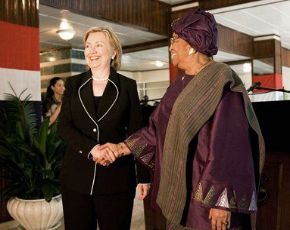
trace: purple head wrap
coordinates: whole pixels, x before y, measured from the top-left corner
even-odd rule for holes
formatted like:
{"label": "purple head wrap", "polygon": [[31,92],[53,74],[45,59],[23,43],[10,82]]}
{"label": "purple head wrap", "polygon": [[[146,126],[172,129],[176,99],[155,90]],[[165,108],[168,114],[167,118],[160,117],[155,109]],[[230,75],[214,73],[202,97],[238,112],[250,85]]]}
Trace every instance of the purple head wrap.
{"label": "purple head wrap", "polygon": [[189,11],[185,16],[179,19],[172,24],[172,29],[178,36],[186,41],[194,48],[199,52],[204,54],[208,56],[212,56],[216,54],[218,50],[217,45],[217,31],[216,22],[213,15],[200,9],[195,9]]}

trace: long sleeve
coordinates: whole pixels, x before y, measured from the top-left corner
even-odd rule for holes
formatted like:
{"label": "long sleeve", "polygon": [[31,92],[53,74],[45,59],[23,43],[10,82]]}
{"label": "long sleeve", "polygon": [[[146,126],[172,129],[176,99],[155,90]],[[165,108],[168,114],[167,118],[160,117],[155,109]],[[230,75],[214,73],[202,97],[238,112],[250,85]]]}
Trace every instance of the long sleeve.
{"label": "long sleeve", "polygon": [[[174,102],[183,88],[185,87],[192,78],[190,77],[185,77],[184,80],[178,79],[168,87],[168,88],[160,103],[159,104],[152,113],[149,119],[148,125],[142,129],[131,135],[125,142],[130,149],[137,158],[143,163],[149,167],[155,170],[156,175],[156,169],[159,171],[163,150],[164,141],[168,122]],[[156,168],[156,164],[159,166]]]}
{"label": "long sleeve", "polygon": [[143,128],[136,132],[128,138],[125,141],[125,142],[134,155],[140,159],[143,163],[151,168],[154,168],[155,163],[154,154],[155,156],[156,140],[156,136],[155,119],[158,113],[158,108],[157,108],[150,117],[148,126]]}
{"label": "long sleeve", "polygon": [[205,206],[212,207],[219,207],[228,209],[232,211],[245,212],[251,212],[256,211],[256,191],[253,160],[249,134],[249,125],[243,107],[242,99],[240,94],[227,91],[223,97],[218,107],[212,120],[206,124],[199,133],[197,150],[193,166],[193,171],[199,166],[201,173],[192,173],[195,175],[200,175],[200,179],[196,187],[195,196],[195,200],[202,202]]}

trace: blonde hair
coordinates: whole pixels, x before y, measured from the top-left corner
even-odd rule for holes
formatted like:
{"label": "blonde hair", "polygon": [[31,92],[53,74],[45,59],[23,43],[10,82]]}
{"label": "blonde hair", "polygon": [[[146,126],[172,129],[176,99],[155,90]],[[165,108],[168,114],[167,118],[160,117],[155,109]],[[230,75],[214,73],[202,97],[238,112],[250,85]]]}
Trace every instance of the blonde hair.
{"label": "blonde hair", "polygon": [[105,33],[108,38],[110,43],[115,50],[116,54],[112,60],[111,65],[114,69],[118,70],[121,66],[121,62],[122,48],[119,38],[116,35],[110,28],[104,27],[92,27],[84,34],[83,39],[83,40],[85,44],[88,38],[91,33],[100,32],[101,32]]}

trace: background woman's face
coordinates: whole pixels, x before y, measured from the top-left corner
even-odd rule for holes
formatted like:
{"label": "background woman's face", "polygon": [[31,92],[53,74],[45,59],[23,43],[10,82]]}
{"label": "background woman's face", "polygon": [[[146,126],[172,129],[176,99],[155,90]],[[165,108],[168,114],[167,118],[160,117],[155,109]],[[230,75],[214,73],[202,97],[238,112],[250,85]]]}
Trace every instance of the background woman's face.
{"label": "background woman's face", "polygon": [[104,68],[110,66],[111,58],[115,55],[115,51],[110,43],[108,38],[104,32],[96,32],[89,34],[89,35],[85,43],[85,50],[84,52],[86,61],[88,65],[91,69],[96,68]]}
{"label": "background woman's face", "polygon": [[56,85],[52,86],[52,90],[53,90],[55,94],[62,95],[63,95],[65,90],[64,82],[63,80],[59,80],[54,84]]}

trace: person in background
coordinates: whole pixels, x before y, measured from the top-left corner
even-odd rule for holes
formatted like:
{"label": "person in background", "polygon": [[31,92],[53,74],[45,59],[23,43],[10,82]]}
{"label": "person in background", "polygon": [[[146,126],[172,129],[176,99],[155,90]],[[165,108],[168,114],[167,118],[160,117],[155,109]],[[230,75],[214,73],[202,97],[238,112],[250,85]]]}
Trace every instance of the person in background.
{"label": "person in background", "polygon": [[257,193],[265,156],[265,149],[263,137],[249,98],[242,82],[234,71],[226,64],[213,61],[212,56],[217,53],[217,26],[213,15],[200,9],[193,9],[172,24],[172,34],[170,49],[172,64],[183,70],[184,74],[171,85],[150,118],[149,125],[133,134],[123,142],[117,144],[109,143],[101,146],[99,154],[94,157],[96,162],[108,164],[123,156],[127,157],[133,153],[141,162],[154,170],[154,177],[152,189],[152,205],[160,208],[166,219],[168,229],[220,230],[231,229],[255,229],[254,217],[257,210]]}
{"label": "person in background", "polygon": [[49,117],[49,123],[50,125],[54,123],[57,119],[60,113],[62,104],[62,99],[65,89],[64,85],[64,81],[60,78],[59,77],[55,77],[50,80],[49,85],[47,88],[46,96],[43,102],[43,107],[42,105],[43,111],[43,118]]}
{"label": "person in background", "polygon": [[142,114],[143,121],[143,125],[141,126],[147,126],[149,121],[149,118],[154,109],[155,108],[148,103],[149,101],[149,97],[146,95],[145,94],[140,102]]}
{"label": "person in background", "polygon": [[[124,139],[142,126],[142,121],[136,82],[118,73],[121,63],[122,48],[119,40],[111,29],[103,27],[96,27],[88,30],[84,35],[84,52],[85,58],[90,70],[67,79],[66,86],[60,118],[59,131],[60,135],[68,145],[63,161],[61,173],[61,180],[65,230],[94,230],[98,227],[102,230],[130,230],[133,205],[136,187],[135,159],[132,155],[121,158],[108,166],[103,166],[93,161],[94,156],[100,152],[99,145],[108,142],[117,143]],[[140,198],[144,199],[148,193],[150,186],[150,176],[146,169],[139,164],[137,168],[137,180],[139,184]]]}

